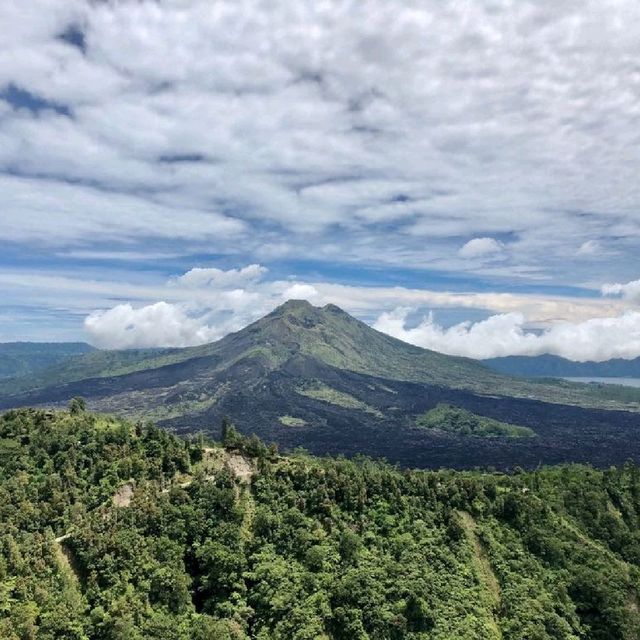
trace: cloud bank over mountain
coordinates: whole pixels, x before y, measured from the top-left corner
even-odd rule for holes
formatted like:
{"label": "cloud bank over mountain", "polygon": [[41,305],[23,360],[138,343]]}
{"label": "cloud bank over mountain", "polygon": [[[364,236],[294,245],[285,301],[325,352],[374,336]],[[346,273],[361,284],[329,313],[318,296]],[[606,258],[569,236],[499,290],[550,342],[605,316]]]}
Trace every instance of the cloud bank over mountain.
{"label": "cloud bank over mountain", "polygon": [[[214,341],[260,317],[288,299],[307,299],[318,306],[333,302],[366,319],[378,330],[413,344],[444,353],[482,359],[510,355],[537,355],[549,353],[578,361],[601,361],[613,358],[632,358],[640,356],[640,310],[618,306],[611,307],[605,298],[600,306],[590,301],[579,302],[571,299],[541,300],[533,296],[507,296],[475,294],[465,296],[421,290],[346,287],[319,282],[311,283],[269,280],[266,267],[254,264],[238,269],[228,270],[197,268],[167,281],[164,291],[174,302],[161,301],[135,307],[127,303],[90,314],[85,320],[85,329],[92,343],[104,348],[164,347],[184,347]],[[478,322],[465,321],[445,327],[436,322],[434,314],[430,313],[417,323],[409,321],[419,308],[424,306],[467,310],[476,309],[497,312]],[[391,308],[375,318],[370,314],[382,305]],[[531,312],[529,316],[513,309],[528,308]],[[414,308],[398,305],[412,300]],[[608,312],[617,314],[602,317],[597,314]]]}
{"label": "cloud bank over mountain", "polygon": [[464,322],[445,329],[437,324],[431,315],[415,327],[406,328],[407,312],[400,309],[393,312],[382,314],[375,324],[375,328],[410,343],[444,353],[480,359],[513,355],[535,356],[545,354],[552,354],[576,361],[592,361],[599,362],[615,358],[631,359],[640,356],[640,311],[629,311],[620,316],[607,318],[595,318],[576,323],[560,322],[540,331],[527,330],[526,318],[520,313],[498,314],[476,323]]}

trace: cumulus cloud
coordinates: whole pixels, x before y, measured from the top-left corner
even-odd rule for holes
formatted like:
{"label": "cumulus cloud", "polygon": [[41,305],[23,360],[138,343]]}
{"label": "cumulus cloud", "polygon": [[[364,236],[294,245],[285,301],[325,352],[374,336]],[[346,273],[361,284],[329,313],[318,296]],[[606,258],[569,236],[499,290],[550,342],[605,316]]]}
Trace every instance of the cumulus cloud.
{"label": "cumulus cloud", "polygon": [[297,300],[306,300],[314,303],[320,296],[318,289],[313,285],[301,283],[294,283],[283,291],[280,295],[286,300],[292,299]]}
{"label": "cumulus cloud", "polygon": [[115,349],[158,347],[187,347],[213,342],[246,325],[276,306],[276,295],[270,303],[264,297],[252,295],[242,290],[225,291],[217,302],[209,304],[194,302],[159,302],[136,307],[128,303],[120,304],[108,309],[93,312],[84,319],[84,329],[91,343],[100,348]]}
{"label": "cumulus cloud", "polygon": [[602,286],[602,293],[606,296],[620,296],[635,302],[640,302],[640,279],[626,283],[609,283]]}
{"label": "cumulus cloud", "polygon": [[487,237],[480,238],[475,238],[470,240],[460,248],[458,254],[464,258],[477,258],[489,256],[494,256],[502,251],[503,247],[502,244],[493,238]]}
{"label": "cumulus cloud", "polygon": [[122,304],[105,311],[94,312],[85,319],[85,327],[96,346],[113,349],[122,349],[164,346],[182,347],[209,342],[221,336],[218,330],[207,325],[202,319],[190,317],[184,308],[164,302],[160,302],[135,309],[129,304]]}
{"label": "cumulus cloud", "polygon": [[519,313],[499,314],[477,323],[465,322],[446,328],[437,324],[432,315],[413,328],[406,328],[408,310],[398,309],[381,315],[373,326],[378,330],[415,345],[452,355],[464,356],[479,359],[512,355],[534,356],[548,353],[576,361],[603,361],[613,358],[634,358],[640,356],[640,312],[629,311],[617,317],[594,318],[578,323],[560,322],[540,332],[528,331],[525,316]]}

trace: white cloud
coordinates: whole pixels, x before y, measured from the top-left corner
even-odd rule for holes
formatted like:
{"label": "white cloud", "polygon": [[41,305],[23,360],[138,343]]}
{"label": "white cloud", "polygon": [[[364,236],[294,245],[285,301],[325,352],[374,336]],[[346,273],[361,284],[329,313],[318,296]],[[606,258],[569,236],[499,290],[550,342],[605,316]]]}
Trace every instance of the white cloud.
{"label": "white cloud", "polygon": [[[290,296],[335,303],[368,318],[398,306],[486,309],[495,314],[522,312],[529,323],[571,322],[621,315],[640,295],[634,283],[607,285],[611,300],[518,294],[514,284],[577,285],[603,282],[603,260],[585,259],[606,256],[607,281],[623,283],[632,278],[640,235],[640,160],[638,156],[638,43],[640,39],[640,4],[635,0],[594,0],[558,2],[486,0],[466,4],[427,0],[300,3],[223,0],[92,2],[85,0],[31,0],[0,3],[0,189],[2,196],[0,234],[10,257],[19,252],[26,270],[3,268],[0,278],[2,304],[33,308],[70,323],[94,309],[109,309],[128,299],[134,312],[164,300],[192,319],[207,317],[207,326],[236,327]],[[402,271],[386,272],[388,266],[438,276],[439,270],[470,283],[469,273],[514,294],[394,288]],[[315,264],[296,274],[298,281],[266,281],[264,266],[225,271],[201,266],[231,255],[243,263]],[[367,265],[370,288],[325,282],[323,264],[333,272],[346,262]],[[167,287],[166,274],[182,269],[189,255],[202,264]],[[84,51],[59,38],[72,25],[84,33]],[[105,272],[82,271],[91,260],[103,260]],[[55,256],[43,271],[42,254],[54,250]],[[157,337],[178,344],[185,337]],[[200,339],[194,328],[186,342]]]}
{"label": "white cloud", "polygon": [[606,296],[620,296],[634,302],[640,302],[640,279],[626,283],[610,283],[602,286],[602,293]]}
{"label": "white cloud", "polygon": [[200,319],[189,317],[184,308],[164,302],[160,302],[135,309],[129,304],[118,305],[106,311],[94,312],[85,319],[85,327],[96,346],[113,349],[121,349],[163,346],[183,347],[212,341],[222,336],[215,329],[210,327]]}
{"label": "white cloud", "polygon": [[478,258],[488,256],[494,256],[503,250],[503,245],[493,238],[487,237],[470,239],[458,252],[461,257],[466,258]]}
{"label": "white cloud", "polygon": [[474,292],[464,293],[402,287],[361,287],[322,282],[313,282],[325,302],[332,302],[354,313],[368,316],[384,309],[391,310],[397,307],[417,308],[422,307],[453,309],[468,309],[485,310],[495,313],[524,313],[530,323],[538,325],[558,321],[577,322],[592,318],[620,315],[630,307],[625,300],[610,300],[589,297],[583,298],[534,294],[521,294],[490,292]]}
{"label": "white cloud", "polygon": [[[432,314],[416,326],[407,328],[406,324],[409,308],[397,308],[381,313],[373,325],[376,329],[413,344],[444,353],[482,359],[510,355],[537,355],[548,353],[579,361],[593,360],[600,361],[616,357],[629,358],[640,356],[640,312],[630,311],[611,317],[593,317],[574,322],[547,320],[545,328],[534,330],[524,314],[517,312],[499,313],[477,323],[465,322],[446,328],[436,323]],[[217,289],[215,298],[193,296],[182,302],[158,302],[134,308],[131,304],[120,304],[107,310],[92,313],[85,319],[85,329],[93,344],[104,348],[163,347],[183,347],[214,341],[260,317],[289,298],[308,299],[315,304],[325,304],[333,299],[323,292],[322,282],[311,285],[302,283],[267,282],[248,288]],[[375,293],[355,288],[351,292],[352,297],[351,308],[374,304]],[[451,300],[449,305],[458,309],[459,302]]]}
{"label": "white cloud", "polygon": [[306,300],[314,303],[319,297],[319,292],[313,285],[300,283],[293,284],[282,292],[281,297],[285,300]]}
{"label": "white cloud", "polygon": [[258,264],[252,264],[242,268],[227,270],[228,271],[216,268],[193,268],[183,275],[169,282],[170,284],[192,288],[198,288],[207,287],[216,288],[235,287],[242,286],[260,279],[267,273],[268,269]]}
{"label": "white cloud", "polygon": [[540,332],[528,331],[524,314],[514,313],[496,315],[477,323],[465,322],[445,329],[436,323],[431,315],[416,327],[406,329],[407,309],[398,309],[381,315],[373,326],[377,329],[412,344],[444,353],[481,359],[511,355],[521,355],[534,356],[549,353],[576,361],[602,361],[614,358],[634,358],[640,356],[640,312],[629,311],[617,317],[595,318],[576,323],[560,322]]}

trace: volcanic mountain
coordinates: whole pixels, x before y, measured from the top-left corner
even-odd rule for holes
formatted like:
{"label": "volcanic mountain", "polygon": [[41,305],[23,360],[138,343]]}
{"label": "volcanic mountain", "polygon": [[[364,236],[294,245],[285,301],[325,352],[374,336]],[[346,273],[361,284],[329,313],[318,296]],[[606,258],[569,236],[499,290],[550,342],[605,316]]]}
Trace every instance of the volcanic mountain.
{"label": "volcanic mountain", "polygon": [[[598,388],[555,381],[534,382],[499,374],[470,359],[453,357],[415,347],[376,331],[332,304],[318,309],[305,301],[289,301],[255,323],[214,343],[182,349],[114,351],[97,351],[75,358],[29,378],[18,378],[0,383],[0,408],[28,405],[60,406],[75,396],[83,396],[91,409],[153,420],[182,434],[203,431],[218,435],[221,418],[227,415],[242,432],[253,433],[286,447],[303,446],[315,453],[364,453],[415,466],[534,466],[541,462],[586,461],[603,465],[640,457],[640,440],[635,435],[640,427],[640,391],[630,389]],[[438,424],[444,415],[451,424]],[[532,437],[511,437],[525,432]]]}

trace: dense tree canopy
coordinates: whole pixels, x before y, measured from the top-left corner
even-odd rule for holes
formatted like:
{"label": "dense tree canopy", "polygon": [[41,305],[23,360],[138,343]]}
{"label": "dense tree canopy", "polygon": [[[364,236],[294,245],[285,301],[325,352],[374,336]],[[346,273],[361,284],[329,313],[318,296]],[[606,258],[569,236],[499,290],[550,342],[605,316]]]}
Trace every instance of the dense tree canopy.
{"label": "dense tree canopy", "polygon": [[12,411],[0,418],[0,638],[14,640],[63,638],[73,640],[292,640],[339,639],[519,640],[640,639],[640,470],[632,465],[600,471],[581,466],[564,466],[508,476],[486,472],[405,471],[372,460],[318,459],[299,452],[284,458],[258,440],[244,438],[227,424],[225,449],[197,439],[182,440],[150,425],[135,424],[84,412],[75,403],[72,412]]}

